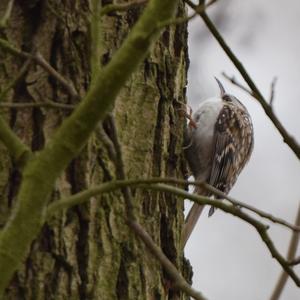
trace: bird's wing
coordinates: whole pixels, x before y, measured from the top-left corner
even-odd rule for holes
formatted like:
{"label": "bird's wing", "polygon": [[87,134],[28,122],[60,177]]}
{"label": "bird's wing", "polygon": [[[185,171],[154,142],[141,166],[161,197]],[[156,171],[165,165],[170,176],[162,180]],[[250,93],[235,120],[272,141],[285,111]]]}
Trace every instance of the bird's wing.
{"label": "bird's wing", "polygon": [[247,116],[243,114],[241,116],[231,105],[224,105],[219,114],[215,127],[212,163],[212,167],[209,182],[212,185],[227,194],[235,182],[240,172],[249,158],[252,146],[252,130],[249,130],[249,125],[247,122]]}

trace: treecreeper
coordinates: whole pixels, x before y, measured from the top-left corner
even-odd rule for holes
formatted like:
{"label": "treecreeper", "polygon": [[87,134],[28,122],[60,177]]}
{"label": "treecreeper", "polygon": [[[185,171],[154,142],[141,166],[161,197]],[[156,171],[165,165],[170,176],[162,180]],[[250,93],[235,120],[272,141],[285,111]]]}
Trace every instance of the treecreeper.
{"label": "treecreeper", "polygon": [[[190,169],[196,181],[205,182],[218,189],[227,195],[235,183],[240,173],[250,158],[254,144],[253,127],[250,115],[245,106],[234,96],[227,93],[220,81],[216,78],[218,84],[220,89],[220,96],[207,99],[201,103],[198,109],[194,112],[186,129],[184,138],[185,144],[184,151]],[[203,206],[194,203],[186,218],[182,234],[182,247],[184,247],[192,232],[203,210]],[[213,196],[210,192],[199,186],[196,186],[194,193],[205,196]],[[209,211],[209,217],[214,213],[215,208],[211,207]]]}

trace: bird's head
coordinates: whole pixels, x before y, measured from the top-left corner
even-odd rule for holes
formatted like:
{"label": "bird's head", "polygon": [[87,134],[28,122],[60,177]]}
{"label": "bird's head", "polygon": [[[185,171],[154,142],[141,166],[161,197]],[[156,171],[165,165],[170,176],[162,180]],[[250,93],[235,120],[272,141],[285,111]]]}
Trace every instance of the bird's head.
{"label": "bird's head", "polygon": [[225,89],[219,79],[215,77],[215,79],[217,82],[220,89],[220,98],[225,102],[231,103],[229,102],[231,102],[239,106],[244,109],[245,109],[245,106],[234,96],[227,93],[226,93]]}

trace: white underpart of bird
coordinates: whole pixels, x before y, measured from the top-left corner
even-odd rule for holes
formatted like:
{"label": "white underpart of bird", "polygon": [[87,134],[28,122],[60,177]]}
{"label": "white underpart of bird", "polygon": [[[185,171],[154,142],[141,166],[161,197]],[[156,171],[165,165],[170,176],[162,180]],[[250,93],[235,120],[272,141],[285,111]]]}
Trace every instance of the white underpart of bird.
{"label": "white underpart of bird", "polygon": [[[195,180],[208,183],[226,194],[228,194],[251,155],[253,148],[254,141],[253,136],[253,128],[251,118],[245,106],[235,97],[226,93],[224,88],[218,79],[216,79],[221,91],[220,96],[208,99],[202,102],[199,107],[192,116],[192,121],[189,123],[185,132],[185,155]],[[204,206],[194,203],[187,216],[182,234],[182,247],[184,247],[192,232],[202,212]],[[213,194],[201,187],[196,187],[194,193],[210,197]],[[209,211],[209,217],[213,214],[215,209],[212,206]]]}

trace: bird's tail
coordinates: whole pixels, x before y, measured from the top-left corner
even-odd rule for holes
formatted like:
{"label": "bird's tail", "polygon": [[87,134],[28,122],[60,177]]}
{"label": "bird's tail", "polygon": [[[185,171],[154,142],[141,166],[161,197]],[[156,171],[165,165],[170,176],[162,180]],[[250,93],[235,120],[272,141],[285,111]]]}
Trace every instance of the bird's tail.
{"label": "bird's tail", "polygon": [[[199,218],[200,217],[204,207],[203,205],[199,205],[195,203],[194,203],[187,216],[185,220],[185,222],[181,237],[182,248],[184,248]],[[198,187],[197,186],[194,192],[196,194],[197,194],[205,196],[209,196],[210,194],[209,192],[202,189]]]}
{"label": "bird's tail", "polygon": [[211,217],[214,213],[216,209],[214,206],[211,206],[208,213],[208,217]]}

